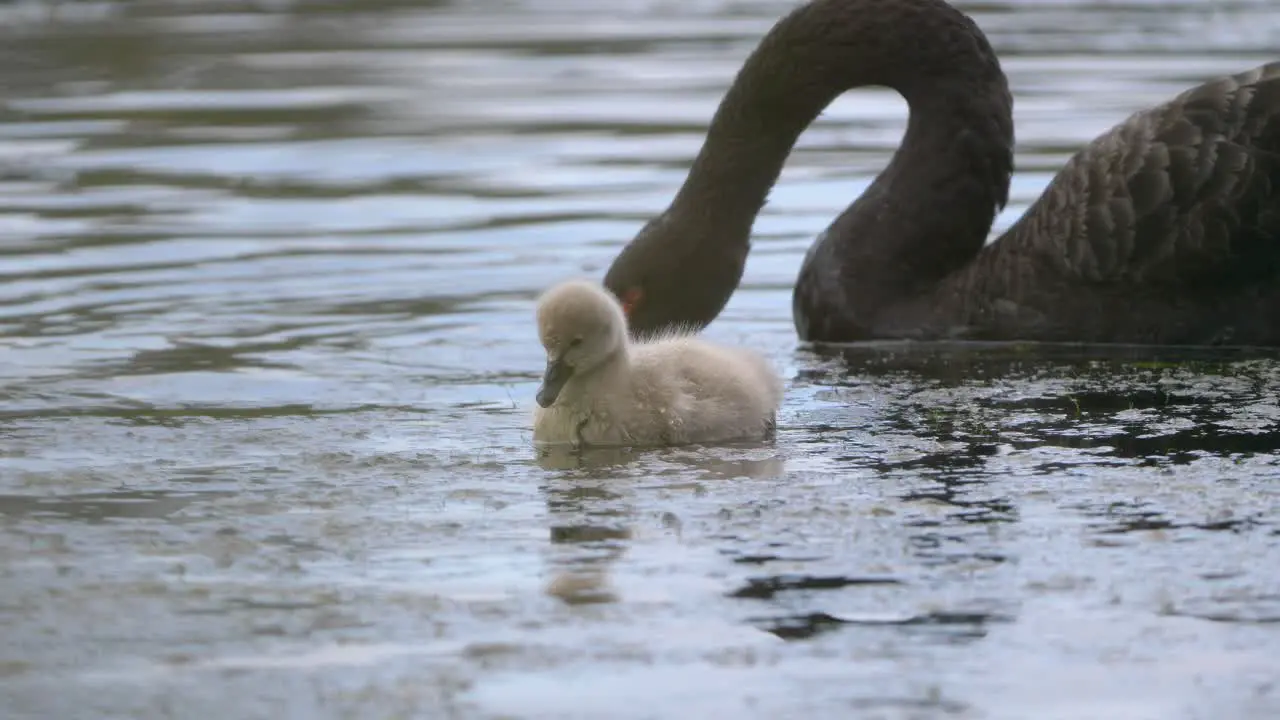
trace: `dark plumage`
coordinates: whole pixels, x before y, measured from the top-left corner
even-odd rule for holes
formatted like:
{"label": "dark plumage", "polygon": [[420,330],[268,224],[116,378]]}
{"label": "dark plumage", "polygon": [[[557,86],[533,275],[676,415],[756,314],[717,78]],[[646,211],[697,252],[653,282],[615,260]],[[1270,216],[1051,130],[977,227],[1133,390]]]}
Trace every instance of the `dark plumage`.
{"label": "dark plumage", "polygon": [[801,339],[833,342],[892,337],[1147,343],[1280,345],[1280,61],[1207,82],[1159,106],[1135,114],[1076,153],[1024,215],[995,242],[983,247],[995,216],[1006,203],[1013,166],[1012,98],[995,53],[973,20],[941,0],[812,0],[781,19],[749,57],[717,110],[700,153],[671,205],[621,250],[604,282],[627,305],[632,333],[643,336],[679,325],[702,327],[714,320],[740,281],[752,225],[800,132],[837,96],[853,87],[888,85],[906,98],[911,114],[902,144],[872,185],[830,225],[808,252],[794,291],[793,316]]}

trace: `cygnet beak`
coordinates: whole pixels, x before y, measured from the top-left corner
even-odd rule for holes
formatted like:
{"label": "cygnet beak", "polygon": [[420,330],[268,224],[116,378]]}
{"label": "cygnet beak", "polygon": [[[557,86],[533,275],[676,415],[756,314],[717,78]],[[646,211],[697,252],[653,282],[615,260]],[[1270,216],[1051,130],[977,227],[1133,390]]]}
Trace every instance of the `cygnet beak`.
{"label": "cygnet beak", "polygon": [[541,407],[546,408],[552,405],[567,382],[573,374],[573,367],[564,362],[562,357],[548,361],[542,382],[536,396],[536,400]]}

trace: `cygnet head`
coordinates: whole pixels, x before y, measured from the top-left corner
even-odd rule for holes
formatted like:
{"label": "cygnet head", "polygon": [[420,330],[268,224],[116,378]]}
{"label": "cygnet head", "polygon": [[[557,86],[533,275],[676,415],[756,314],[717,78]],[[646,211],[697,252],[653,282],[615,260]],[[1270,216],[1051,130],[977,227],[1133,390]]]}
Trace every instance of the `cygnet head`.
{"label": "cygnet head", "polygon": [[540,340],[547,353],[547,364],[543,380],[536,397],[538,404],[545,408],[553,404],[568,381],[574,376],[589,372],[624,349],[627,341],[625,316],[617,300],[599,284],[583,280],[573,280],[559,284],[544,293],[537,304],[537,323]]}

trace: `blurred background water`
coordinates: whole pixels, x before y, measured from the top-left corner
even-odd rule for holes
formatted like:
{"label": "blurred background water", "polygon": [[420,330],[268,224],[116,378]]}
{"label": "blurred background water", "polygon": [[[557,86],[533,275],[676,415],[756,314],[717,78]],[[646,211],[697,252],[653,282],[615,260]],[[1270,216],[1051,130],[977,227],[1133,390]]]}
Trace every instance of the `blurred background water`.
{"label": "blurred background water", "polygon": [[[905,125],[905,103],[884,89],[845,95],[803,136],[761,218],[743,285],[708,335],[765,350],[787,377],[787,398],[775,444],[537,457],[527,428],[542,357],[531,323],[535,294],[570,275],[599,277],[620,246],[672,197],[728,82],[761,35],[793,4],[785,0],[308,0],[11,2],[0,5],[0,699],[4,718],[543,718],[852,717],[885,718],[1272,718],[1280,714],[1280,362],[1265,352],[873,344],[817,353],[794,339],[789,292],[806,246],[885,164]],[[1021,213],[1072,151],[1127,115],[1202,80],[1277,58],[1280,6],[1272,0],[1087,2],[962,3],[993,40],[1015,92],[1018,151],[1012,201],[997,230]]]}

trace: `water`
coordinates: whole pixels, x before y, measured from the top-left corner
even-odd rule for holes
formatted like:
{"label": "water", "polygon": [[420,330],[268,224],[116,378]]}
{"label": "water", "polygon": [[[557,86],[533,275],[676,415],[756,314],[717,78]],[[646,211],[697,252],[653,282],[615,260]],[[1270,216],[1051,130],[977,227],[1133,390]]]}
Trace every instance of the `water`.
{"label": "water", "polygon": [[[845,96],[804,136],[762,218],[743,286],[708,335],[764,349],[788,378],[776,444],[537,457],[529,445],[529,415],[542,357],[531,327],[532,298],[557,279],[600,275],[621,244],[671,198],[728,81],[760,35],[791,5],[777,0],[424,2],[11,2],[0,9],[0,697],[7,718],[773,717],[962,718],[1272,718],[1280,711],[1280,406],[1280,363],[1269,353],[876,345],[819,353],[795,342],[788,294],[806,245],[884,164],[905,126],[904,103],[884,90]],[[1280,24],[1275,2],[1038,3],[968,6],[1001,54],[1016,95],[1019,169],[1001,229],[1021,213],[1071,151],[1129,113],[1210,76],[1273,60]]]}

